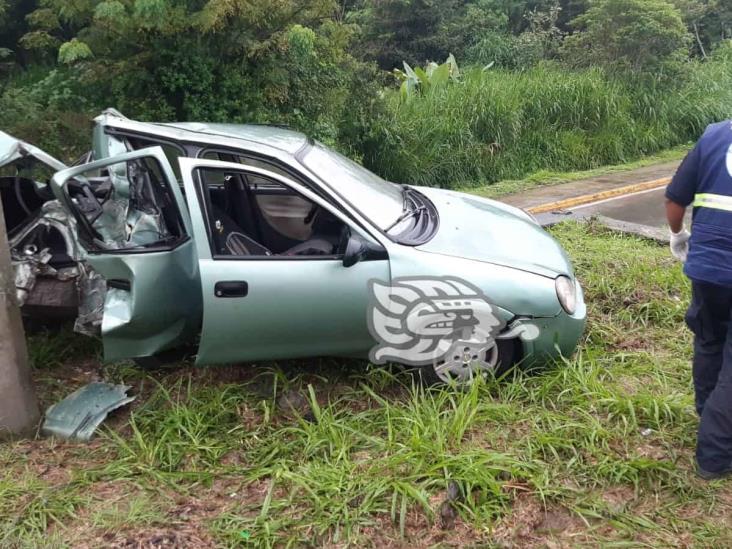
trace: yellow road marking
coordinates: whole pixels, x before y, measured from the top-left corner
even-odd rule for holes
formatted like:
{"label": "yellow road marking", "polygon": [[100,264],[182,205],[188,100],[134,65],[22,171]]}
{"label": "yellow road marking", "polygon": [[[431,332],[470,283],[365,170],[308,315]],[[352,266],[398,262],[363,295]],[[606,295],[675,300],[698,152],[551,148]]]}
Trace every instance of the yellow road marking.
{"label": "yellow road marking", "polygon": [[586,195],[575,197],[527,208],[527,211],[533,214],[545,213],[555,211],[562,210],[607,199],[662,187],[670,183],[671,177],[659,179],[630,185]]}

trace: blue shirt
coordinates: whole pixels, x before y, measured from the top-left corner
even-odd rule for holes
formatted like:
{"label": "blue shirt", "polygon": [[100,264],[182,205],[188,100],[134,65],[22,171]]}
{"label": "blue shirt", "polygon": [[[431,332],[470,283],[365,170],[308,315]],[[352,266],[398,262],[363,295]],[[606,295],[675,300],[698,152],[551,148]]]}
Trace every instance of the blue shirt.
{"label": "blue shirt", "polygon": [[732,121],[728,120],[708,127],[694,148],[686,157],[666,190],[666,198],[682,206],[688,206],[695,203],[689,253],[684,269],[687,276],[693,280],[732,287],[732,211],[723,207],[700,205],[699,195],[713,195],[723,201],[732,201]]}

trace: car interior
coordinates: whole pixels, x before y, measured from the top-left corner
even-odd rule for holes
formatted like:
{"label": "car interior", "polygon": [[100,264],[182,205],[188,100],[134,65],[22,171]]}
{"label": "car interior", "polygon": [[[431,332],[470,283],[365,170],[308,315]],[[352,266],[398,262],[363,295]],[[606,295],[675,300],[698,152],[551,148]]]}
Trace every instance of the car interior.
{"label": "car interior", "polygon": [[[345,248],[348,232],[347,227],[331,214],[279,182],[253,174],[207,169],[196,174],[198,184],[206,196],[198,196],[206,206],[205,219],[208,225],[213,255],[229,257],[267,257],[272,256],[289,257],[312,256],[328,257],[342,254]],[[207,159],[236,163],[261,168],[286,177],[292,176],[271,163],[255,158],[245,157],[232,151],[207,150],[200,157]],[[161,146],[169,160],[177,178],[182,181],[177,158],[187,154],[179,145],[151,140],[138,136],[127,136],[128,148],[136,150],[152,146]]]}
{"label": "car interior", "polygon": [[208,221],[214,255],[225,256],[333,256],[339,253],[346,230],[345,225],[330,213],[279,182],[262,176],[218,169],[199,169],[197,175],[200,187],[205,194],[203,201],[207,206]]}
{"label": "car interior", "polygon": [[74,265],[73,259],[68,255],[67,243],[62,234],[53,226],[35,223],[41,214],[44,204],[54,200],[55,198],[47,183],[51,173],[48,168],[36,162],[31,158],[27,158],[5,167],[0,172],[0,193],[7,234],[13,248],[12,252],[20,257],[34,255],[37,251],[46,250],[51,255],[46,264],[56,269]]}

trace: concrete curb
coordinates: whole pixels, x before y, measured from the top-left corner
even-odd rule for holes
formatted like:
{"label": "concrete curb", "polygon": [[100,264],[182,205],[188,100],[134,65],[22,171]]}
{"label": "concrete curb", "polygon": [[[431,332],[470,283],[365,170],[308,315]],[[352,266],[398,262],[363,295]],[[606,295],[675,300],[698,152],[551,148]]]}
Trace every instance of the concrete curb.
{"label": "concrete curb", "polygon": [[564,222],[571,221],[582,223],[588,223],[595,222],[608,229],[618,233],[636,236],[645,239],[651,240],[661,244],[670,244],[670,238],[668,230],[656,227],[622,221],[601,215],[594,214],[585,216],[579,215],[571,215],[562,217],[556,216],[549,216],[545,214],[539,217],[538,219],[542,227],[547,229]]}
{"label": "concrete curb", "polygon": [[625,186],[609,190],[581,196],[573,197],[554,202],[527,208],[527,211],[533,214],[539,214],[568,209],[574,207],[613,198],[666,186],[671,181],[670,177]]}
{"label": "concrete curb", "polygon": [[640,224],[626,222],[603,216],[595,216],[594,219],[602,225],[611,230],[624,234],[628,234],[655,241],[662,244],[670,244],[669,230]]}

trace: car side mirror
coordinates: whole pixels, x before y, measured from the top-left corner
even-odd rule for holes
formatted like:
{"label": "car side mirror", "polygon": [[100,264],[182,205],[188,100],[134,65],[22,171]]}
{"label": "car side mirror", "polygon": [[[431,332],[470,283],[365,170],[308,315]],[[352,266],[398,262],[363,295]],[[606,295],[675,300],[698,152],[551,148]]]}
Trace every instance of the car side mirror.
{"label": "car side mirror", "polygon": [[343,267],[350,268],[367,257],[369,249],[368,244],[363,238],[356,234],[351,234],[348,239],[343,257]]}

